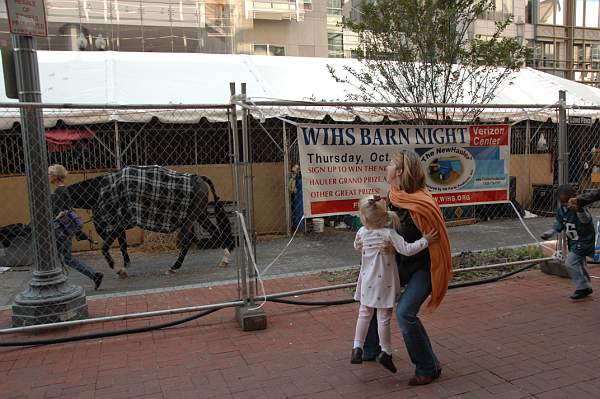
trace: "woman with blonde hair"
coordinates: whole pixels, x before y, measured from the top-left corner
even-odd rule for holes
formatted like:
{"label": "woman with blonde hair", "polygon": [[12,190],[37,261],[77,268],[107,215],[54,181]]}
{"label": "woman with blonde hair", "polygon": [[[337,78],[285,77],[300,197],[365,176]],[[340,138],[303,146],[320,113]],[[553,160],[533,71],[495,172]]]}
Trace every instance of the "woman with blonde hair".
{"label": "woman with blonde hair", "polygon": [[[400,292],[400,282],[394,256],[380,249],[386,241],[391,243],[395,251],[406,256],[411,256],[427,248],[429,244],[437,239],[438,235],[435,230],[429,231],[420,239],[412,243],[408,243],[395,231],[399,226],[400,221],[395,213],[388,210],[384,199],[377,195],[362,199],[359,204],[360,218],[363,225],[357,232],[355,240],[355,248],[361,241],[362,247],[361,271],[359,275],[354,299],[360,302],[359,314],[356,326],[354,342],[351,358],[351,363],[356,364],[362,363],[362,348],[368,331],[370,320],[376,315],[379,336],[382,350],[376,360],[392,373],[397,371],[392,359],[391,335],[390,322],[394,304],[397,300]],[[390,223],[394,228],[386,227]]]}
{"label": "woman with blonde hair", "polygon": [[54,223],[57,248],[61,260],[63,264],[76,270],[89,278],[93,281],[95,290],[99,288],[102,282],[103,274],[94,270],[94,269],[78,259],[72,256],[72,237],[75,236],[79,241],[86,240],[92,242],[94,241],[80,229],[73,230],[72,226],[77,222],[68,219],[73,210],[72,201],[68,191],[65,186],[65,182],[68,172],[64,166],[56,164],[48,167],[48,174],[51,184],[57,185],[51,196],[51,206]]}
{"label": "woman with blonde hair", "polygon": [[[426,249],[412,256],[395,255],[401,284],[405,288],[398,302],[396,314],[408,354],[415,367],[415,376],[409,380],[409,385],[426,385],[440,377],[442,368],[432,348],[431,342],[423,325],[417,315],[422,305],[428,297],[427,309],[433,311],[440,305],[447,291],[448,283],[451,277],[451,253],[447,230],[440,207],[425,186],[425,174],[418,155],[411,150],[403,150],[394,156],[386,169],[386,179],[389,185],[388,210],[395,212],[400,220],[399,234],[408,242],[413,242],[422,238],[424,233],[435,229],[439,234],[439,240],[433,243]],[[375,360],[380,349],[377,328],[377,321],[373,318],[365,341],[363,359],[367,361]]]}

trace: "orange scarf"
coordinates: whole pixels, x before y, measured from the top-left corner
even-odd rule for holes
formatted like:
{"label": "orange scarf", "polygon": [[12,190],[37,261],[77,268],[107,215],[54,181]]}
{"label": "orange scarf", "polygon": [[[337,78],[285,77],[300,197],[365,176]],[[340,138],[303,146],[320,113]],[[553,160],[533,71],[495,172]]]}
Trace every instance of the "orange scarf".
{"label": "orange scarf", "polygon": [[439,233],[440,239],[436,242],[431,244],[429,248],[431,264],[430,268],[431,272],[432,292],[431,297],[427,305],[427,309],[434,310],[440,305],[448,289],[448,283],[452,275],[452,262],[450,246],[448,234],[440,207],[430,193],[424,188],[412,193],[408,193],[392,186],[389,195],[392,204],[396,207],[408,210],[417,228],[423,233],[436,229]]}

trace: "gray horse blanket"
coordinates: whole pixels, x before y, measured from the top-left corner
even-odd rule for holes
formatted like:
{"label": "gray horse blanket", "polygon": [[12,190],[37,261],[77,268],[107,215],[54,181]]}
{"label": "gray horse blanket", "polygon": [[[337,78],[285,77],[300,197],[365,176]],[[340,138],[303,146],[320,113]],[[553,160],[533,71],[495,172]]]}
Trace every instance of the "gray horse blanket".
{"label": "gray horse blanket", "polygon": [[192,201],[194,189],[191,174],[179,173],[160,166],[129,166],[107,175],[105,184],[101,187],[98,207],[94,209],[94,219],[107,233],[122,228],[128,229],[137,226],[143,229],[157,232],[170,233],[182,226],[188,216],[189,208]]}

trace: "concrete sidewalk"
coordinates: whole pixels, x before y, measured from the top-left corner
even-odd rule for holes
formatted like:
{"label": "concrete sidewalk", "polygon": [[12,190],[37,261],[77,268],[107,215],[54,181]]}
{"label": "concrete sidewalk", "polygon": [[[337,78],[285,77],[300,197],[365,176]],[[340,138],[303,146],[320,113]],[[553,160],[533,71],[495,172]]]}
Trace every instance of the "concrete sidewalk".
{"label": "concrete sidewalk", "polygon": [[[233,321],[233,309],[225,309],[206,317],[169,330],[49,346],[22,348],[0,348],[0,396],[7,399],[28,398],[245,398],[530,398],[600,398],[600,317],[600,302],[593,297],[574,304],[568,297],[572,290],[568,280],[531,271],[495,284],[451,290],[439,311],[422,317],[443,366],[443,375],[436,383],[422,387],[408,387],[406,383],[413,371],[396,324],[393,329],[394,356],[399,372],[393,376],[375,363],[351,365],[349,360],[357,311],[357,304],[314,308],[266,303],[265,308],[269,316],[268,330],[243,333]],[[89,299],[90,309],[95,316],[218,302],[232,298],[235,287],[223,286],[123,297]],[[174,317],[109,323],[32,336],[1,336],[0,341],[32,339],[154,324]],[[325,284],[315,276],[266,280],[267,291],[271,293]],[[347,290],[310,295],[306,298],[332,299],[349,297]],[[0,314],[0,325],[7,325],[8,311]]]}

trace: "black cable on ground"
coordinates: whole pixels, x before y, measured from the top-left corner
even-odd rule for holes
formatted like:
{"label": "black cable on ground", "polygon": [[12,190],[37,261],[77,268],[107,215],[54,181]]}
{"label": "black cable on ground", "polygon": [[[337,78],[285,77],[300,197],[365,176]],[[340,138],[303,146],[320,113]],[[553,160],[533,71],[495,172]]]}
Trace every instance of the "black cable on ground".
{"label": "black cable on ground", "polygon": [[[497,276],[489,278],[471,281],[462,282],[448,285],[448,289],[458,288],[472,286],[486,284],[498,281],[522,272],[534,267],[538,263],[533,263],[516,270]],[[288,304],[307,306],[330,306],[335,305],[348,304],[356,302],[354,299],[349,299],[329,301],[301,301],[282,299],[278,298],[278,299],[273,298],[266,301]]]}
{"label": "black cable on ground", "polygon": [[[215,308],[188,317],[173,321],[144,327],[125,329],[58,338],[26,341],[18,341],[0,342],[0,347],[38,346],[80,341],[83,340],[109,337],[153,331],[175,326],[181,324],[198,319],[207,315],[215,312],[224,308]],[[483,279],[458,283],[449,285],[448,289],[458,288],[496,282],[527,270],[538,264],[534,263],[521,268],[499,276]],[[354,299],[345,299],[329,301],[297,301],[278,298],[272,298],[267,301],[286,304],[309,306],[330,306],[348,304],[356,302]]]}
{"label": "black cable on ground", "polygon": [[299,301],[289,300],[278,298],[270,298],[272,299],[267,299],[267,301],[279,303],[296,305],[315,306],[326,306],[339,305],[348,304],[356,302],[354,299],[348,299],[328,301]]}
{"label": "black cable on ground", "polygon": [[128,334],[134,334],[158,330],[174,326],[198,319],[222,309],[224,308],[217,308],[204,311],[188,317],[173,321],[159,324],[142,327],[116,330],[72,336],[39,340],[21,341],[16,341],[0,342],[0,347],[31,346],[36,346],[47,345],[93,339],[118,336]]}

